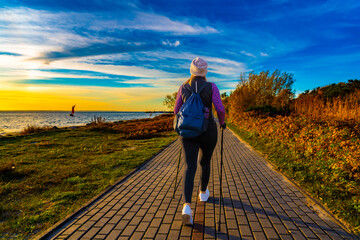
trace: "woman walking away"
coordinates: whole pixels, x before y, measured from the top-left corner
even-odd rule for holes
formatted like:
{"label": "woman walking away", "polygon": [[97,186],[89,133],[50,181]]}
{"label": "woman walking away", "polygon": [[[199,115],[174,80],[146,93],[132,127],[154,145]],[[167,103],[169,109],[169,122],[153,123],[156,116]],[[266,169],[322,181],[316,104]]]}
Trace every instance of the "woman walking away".
{"label": "woman walking away", "polygon": [[200,151],[199,157],[201,168],[201,183],[199,197],[200,201],[206,202],[210,195],[208,188],[210,173],[210,161],[217,142],[217,127],[212,112],[212,104],[214,104],[218,117],[221,128],[226,129],[226,124],[224,123],[225,117],[225,112],[223,104],[222,104],[219,91],[215,83],[207,82],[206,76],[208,63],[197,56],[192,62],[190,68],[191,77],[179,88],[174,109],[174,113],[177,114],[185,101],[191,96],[192,92],[199,92],[200,96],[205,108],[204,111],[204,117],[210,120],[206,131],[199,136],[192,138],[188,138],[180,137],[185,155],[186,168],[184,174],[183,190],[184,202],[182,213],[182,220],[184,225],[193,225],[193,222],[191,206],[191,201],[194,184],[194,179],[197,168],[199,149]]}

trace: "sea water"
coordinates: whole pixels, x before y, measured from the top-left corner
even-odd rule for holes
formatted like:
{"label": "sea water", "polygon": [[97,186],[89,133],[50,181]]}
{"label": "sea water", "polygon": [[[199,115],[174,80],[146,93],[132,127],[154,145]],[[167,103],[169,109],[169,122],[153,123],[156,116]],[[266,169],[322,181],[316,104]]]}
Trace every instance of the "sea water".
{"label": "sea water", "polygon": [[71,126],[78,126],[85,125],[89,123],[95,118],[99,117],[103,118],[107,122],[112,122],[116,121],[138,119],[147,118],[151,118],[162,113],[129,112],[75,112],[73,117],[69,115],[69,112],[61,111],[0,111],[0,134],[12,132],[18,132],[29,125],[32,126],[62,127]]}

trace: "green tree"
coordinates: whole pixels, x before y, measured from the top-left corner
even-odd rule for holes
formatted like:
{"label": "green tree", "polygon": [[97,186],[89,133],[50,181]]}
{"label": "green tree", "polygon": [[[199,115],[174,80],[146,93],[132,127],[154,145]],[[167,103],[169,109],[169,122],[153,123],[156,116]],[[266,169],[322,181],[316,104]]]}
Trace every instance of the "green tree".
{"label": "green tree", "polygon": [[174,109],[177,95],[177,92],[174,92],[174,93],[166,95],[166,96],[163,101],[163,105],[165,105],[169,110],[173,110]]}

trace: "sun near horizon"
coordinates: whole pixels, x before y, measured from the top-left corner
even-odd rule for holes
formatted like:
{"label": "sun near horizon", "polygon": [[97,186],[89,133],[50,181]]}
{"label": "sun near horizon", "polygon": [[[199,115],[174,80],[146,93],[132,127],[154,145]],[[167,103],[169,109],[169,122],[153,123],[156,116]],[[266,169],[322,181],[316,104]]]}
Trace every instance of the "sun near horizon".
{"label": "sun near horizon", "polygon": [[93,88],[93,89],[78,87],[74,88],[64,87],[35,87],[25,87],[19,90],[14,89],[0,90],[0,111],[70,111],[72,106],[76,104],[76,111],[136,111],[140,112],[145,111],[169,111],[162,103],[162,99],[165,93],[149,93],[149,89],[137,89],[132,91],[136,93],[129,93],[129,89],[109,89]]}

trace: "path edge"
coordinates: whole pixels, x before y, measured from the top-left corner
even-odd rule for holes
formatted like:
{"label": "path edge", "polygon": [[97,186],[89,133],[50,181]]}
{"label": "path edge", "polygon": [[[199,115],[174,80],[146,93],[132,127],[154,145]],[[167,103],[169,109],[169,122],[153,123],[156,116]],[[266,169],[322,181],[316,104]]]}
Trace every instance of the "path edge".
{"label": "path edge", "polygon": [[[336,223],[345,231],[349,234],[358,239],[360,239],[360,235],[355,234],[351,227],[348,227],[346,223],[343,223],[343,220],[339,219],[324,206],[316,199],[313,197],[297,183],[286,175],[280,171],[276,169],[278,167],[272,163],[260,152],[254,148],[248,143],[244,140],[231,129],[228,127],[227,129],[237,137],[241,142],[245,144],[251,149],[261,156],[262,160],[266,162],[269,166],[273,170],[278,173],[287,181],[301,192],[307,199],[311,204],[319,208],[323,211],[325,215]],[[317,214],[318,215],[320,215],[316,212],[319,210],[314,210]]]}
{"label": "path edge", "polygon": [[42,240],[49,239],[50,236],[51,238],[53,233],[54,235],[58,229],[63,226],[67,223],[72,220],[78,215],[80,214],[88,208],[93,204],[100,198],[107,194],[111,191],[119,184],[120,184],[125,181],[144,166],[147,164],[171,145],[175,143],[178,139],[177,137],[175,140],[168,144],[164,146],[164,147],[151,157],[143,162],[142,164],[132,170],[126,175],[121,178],[113,184],[109,186],[91,199],[89,200],[85,203],[79,208],[74,211],[61,220],[56,223],[51,227],[43,232],[39,233],[39,234],[34,236],[33,240]]}

